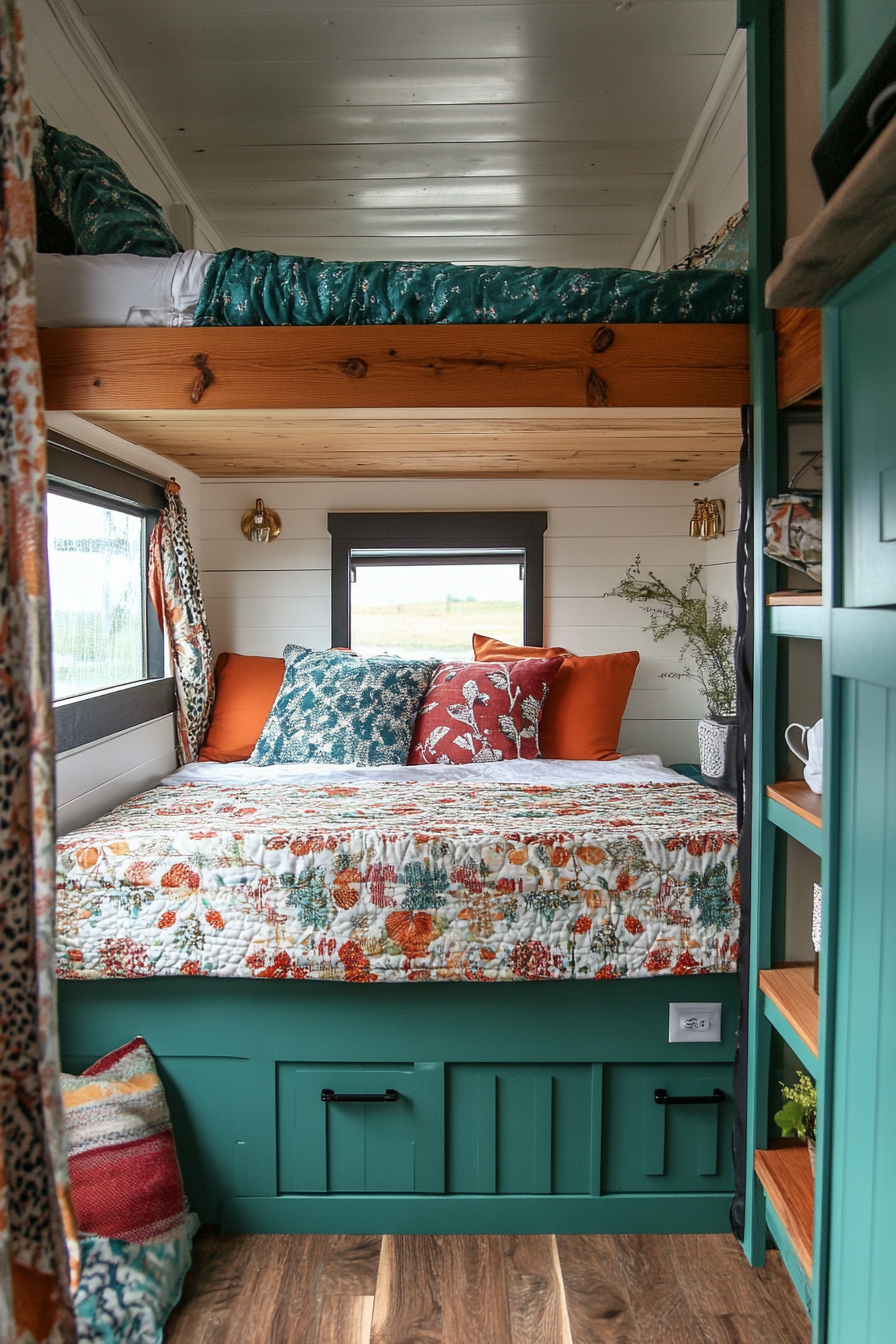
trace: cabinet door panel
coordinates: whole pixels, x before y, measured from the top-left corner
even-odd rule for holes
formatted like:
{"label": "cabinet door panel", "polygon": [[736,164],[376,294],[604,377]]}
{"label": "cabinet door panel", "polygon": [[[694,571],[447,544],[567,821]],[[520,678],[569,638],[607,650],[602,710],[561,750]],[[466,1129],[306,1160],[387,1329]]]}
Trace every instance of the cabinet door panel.
{"label": "cabinet door panel", "polygon": [[[279,1189],[281,1193],[404,1193],[444,1189],[444,1091],[441,1065],[399,1066],[279,1064],[278,1069],[278,1135]],[[400,1095],[395,1102],[322,1102],[321,1093],[324,1088],[339,1094],[382,1094],[391,1088]]]}
{"label": "cabinet door panel", "polygon": [[832,628],[833,670],[840,680],[840,843],[836,924],[829,935],[836,939],[836,1016],[829,1127],[831,1145],[828,1339],[859,1344],[876,1344],[892,1338],[896,1307],[896,1148],[893,1125],[896,1114],[896,758],[896,612],[849,612],[835,612]]}
{"label": "cabinet door panel", "polygon": [[828,121],[836,114],[870,63],[896,23],[896,4],[891,0],[825,0],[828,56]]}
{"label": "cabinet door panel", "polygon": [[[607,1193],[637,1193],[706,1192],[730,1189],[733,1185],[730,1138],[733,1112],[730,1066],[670,1065],[666,1066],[614,1065],[605,1070],[602,1192]],[[721,1104],[657,1104],[655,1090],[664,1089],[669,1096],[710,1096],[716,1087],[724,1091],[725,1099]]]}
{"label": "cabinet door panel", "polygon": [[892,248],[840,309],[843,565],[843,602],[850,607],[882,606],[896,603],[896,376],[896,248]]}
{"label": "cabinet door panel", "polygon": [[546,1194],[587,1193],[590,1188],[592,1161],[592,1132],[600,1117],[593,1114],[592,1072],[599,1065],[454,1065],[449,1068],[449,1190],[453,1193]]}

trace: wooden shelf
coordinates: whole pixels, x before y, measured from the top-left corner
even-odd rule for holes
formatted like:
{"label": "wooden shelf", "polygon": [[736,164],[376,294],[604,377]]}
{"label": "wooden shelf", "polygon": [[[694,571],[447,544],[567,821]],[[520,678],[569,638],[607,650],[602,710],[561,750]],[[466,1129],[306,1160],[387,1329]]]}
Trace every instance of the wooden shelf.
{"label": "wooden shelf", "polygon": [[802,592],[785,590],[766,594],[765,602],[767,607],[794,607],[813,606],[818,607],[823,606],[823,594],[819,592]]}
{"label": "wooden shelf", "polygon": [[822,796],[813,792],[805,782],[799,781],[783,780],[767,786],[766,791],[768,797],[795,814],[820,829],[822,825]]}
{"label": "wooden shelf", "polygon": [[826,297],[862,271],[896,239],[896,119],[887,126],[803,234],[786,249],[784,258],[767,281],[765,298],[768,308],[817,308],[822,306]]}
{"label": "wooden shelf", "polygon": [[814,989],[814,967],[810,965],[763,970],[759,971],[759,986],[766,997],[774,1006],[799,1039],[809,1049],[817,1064],[818,1054],[819,998]]}
{"label": "wooden shelf", "polygon": [[789,1238],[801,1268],[809,1281],[812,1276],[814,1204],[814,1181],[807,1149],[800,1145],[756,1151],[754,1155],[755,1170],[781,1225]]}

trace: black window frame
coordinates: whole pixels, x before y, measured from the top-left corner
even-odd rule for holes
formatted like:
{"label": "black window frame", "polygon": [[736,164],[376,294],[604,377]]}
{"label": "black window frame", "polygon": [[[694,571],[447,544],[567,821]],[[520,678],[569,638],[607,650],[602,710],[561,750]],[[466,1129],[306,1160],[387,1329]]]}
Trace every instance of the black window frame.
{"label": "black window frame", "polygon": [[167,715],[175,709],[174,678],[165,675],[165,638],[148,595],[149,537],[165,502],[164,481],[55,431],[47,431],[47,488],[48,492],[129,513],[144,518],[145,550],[143,585],[145,676],[139,680],[54,702],[57,753],[72,750]]}
{"label": "black window frame", "polygon": [[[544,617],[544,536],[548,523],[547,511],[480,511],[434,512],[419,511],[402,513],[382,512],[328,513],[328,530],[331,536],[331,645],[350,647],[350,588],[353,551],[405,551],[407,556],[381,557],[379,563],[400,563],[415,559],[420,563],[472,563],[507,562],[500,552],[522,554],[524,566],[523,643],[540,647],[543,643]],[[467,551],[469,556],[449,556],[450,551]],[[359,557],[355,563],[372,563],[372,557]]]}

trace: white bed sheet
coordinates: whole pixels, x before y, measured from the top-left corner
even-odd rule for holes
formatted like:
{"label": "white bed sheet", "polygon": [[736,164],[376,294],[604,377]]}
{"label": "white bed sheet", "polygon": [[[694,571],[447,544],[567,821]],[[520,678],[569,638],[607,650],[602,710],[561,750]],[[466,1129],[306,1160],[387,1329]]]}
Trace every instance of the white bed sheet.
{"label": "white bed sheet", "polygon": [[39,253],[34,260],[37,306],[37,325],[42,328],[191,326],[205,276],[214,254],[191,249],[166,258],[143,257],[126,254],[75,256]]}
{"label": "white bed sheet", "polygon": [[462,782],[530,783],[548,785],[576,784],[665,783],[693,782],[663,765],[659,755],[637,754],[610,761],[583,761],[546,759],[514,760],[480,764],[364,767],[323,764],[251,766],[244,762],[229,764],[200,762],[184,765],[160,782],[167,785],[200,784],[226,786],[279,784],[315,787],[332,783],[366,783],[404,780],[442,785]]}

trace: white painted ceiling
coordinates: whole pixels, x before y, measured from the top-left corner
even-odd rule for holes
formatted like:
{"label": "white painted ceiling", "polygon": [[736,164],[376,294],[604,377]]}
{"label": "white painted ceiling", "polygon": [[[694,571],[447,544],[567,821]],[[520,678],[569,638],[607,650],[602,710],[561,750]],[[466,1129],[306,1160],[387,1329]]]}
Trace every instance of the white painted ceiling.
{"label": "white painted ceiling", "polygon": [[77,0],[85,17],[228,245],[340,259],[454,260],[573,266],[631,265],[694,126],[735,31],[735,0],[550,0],[546,3],[402,0]]}

